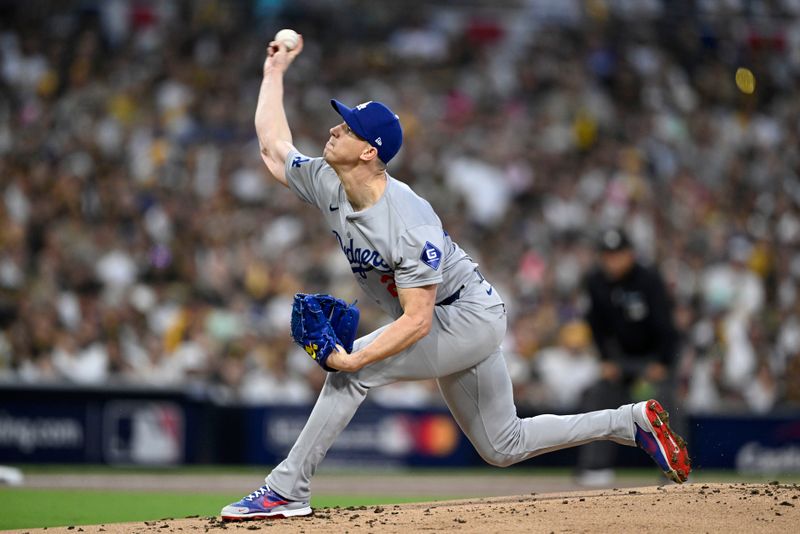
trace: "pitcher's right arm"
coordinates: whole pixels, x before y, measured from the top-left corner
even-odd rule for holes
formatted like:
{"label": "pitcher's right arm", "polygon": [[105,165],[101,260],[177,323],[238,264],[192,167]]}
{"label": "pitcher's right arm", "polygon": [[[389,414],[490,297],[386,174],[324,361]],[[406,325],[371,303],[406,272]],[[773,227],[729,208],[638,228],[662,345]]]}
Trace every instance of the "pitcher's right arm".
{"label": "pitcher's right arm", "polygon": [[283,102],[283,80],[284,74],[292,62],[303,49],[303,40],[301,35],[298,45],[289,52],[282,42],[273,41],[269,44],[263,70],[263,79],[261,84],[255,116],[255,124],[261,156],[269,171],[276,180],[288,187],[285,171],[285,165],[287,154],[293,149],[292,136],[285,113]]}

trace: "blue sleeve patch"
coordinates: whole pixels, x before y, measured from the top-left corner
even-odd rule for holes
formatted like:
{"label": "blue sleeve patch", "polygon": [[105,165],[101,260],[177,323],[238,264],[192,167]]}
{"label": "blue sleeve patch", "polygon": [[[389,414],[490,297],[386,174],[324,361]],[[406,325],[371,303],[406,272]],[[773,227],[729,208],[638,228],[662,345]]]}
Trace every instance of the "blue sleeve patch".
{"label": "blue sleeve patch", "polygon": [[296,168],[300,168],[302,164],[306,163],[311,160],[309,159],[311,158],[306,158],[298,155],[293,158],[291,165],[291,167]]}
{"label": "blue sleeve patch", "polygon": [[441,251],[435,246],[429,242],[426,241],[425,245],[422,250],[420,260],[434,270],[438,270],[442,257]]}

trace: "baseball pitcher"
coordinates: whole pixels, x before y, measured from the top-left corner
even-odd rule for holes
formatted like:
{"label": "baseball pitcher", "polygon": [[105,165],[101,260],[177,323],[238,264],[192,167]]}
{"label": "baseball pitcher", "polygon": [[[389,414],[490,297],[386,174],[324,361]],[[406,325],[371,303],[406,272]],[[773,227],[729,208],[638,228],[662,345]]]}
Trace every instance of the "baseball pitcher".
{"label": "baseball pitcher", "polygon": [[[517,418],[510,380],[500,345],[506,330],[506,310],[499,292],[478,272],[478,265],[448,236],[431,205],[402,182],[389,175],[386,167],[402,146],[402,129],[398,118],[387,106],[371,100],[352,108],[332,99],[331,104],[343,120],[332,128],[320,159],[296,151],[283,106],[284,73],[303,48],[302,38],[290,52],[283,42],[272,41],[268,48],[255,116],[255,124],[263,160],[273,177],[321,213],[346,258],[358,285],[395,321],[353,342],[351,353],[332,340],[326,354],[318,354],[314,343],[306,351],[330,372],[309,419],[286,459],[267,476],[265,485],[222,510],[222,519],[284,518],[311,514],[311,478],[330,447],[372,389],[397,381],[435,378],[454,419],[486,462],[505,467],[544,453],[597,440],[608,440],[645,449],[671,480],[685,482],[690,472],[689,457],[683,440],[669,429],[666,411],[655,400],[571,416],[544,415],[525,419]],[[335,340],[333,332],[326,339]]]}

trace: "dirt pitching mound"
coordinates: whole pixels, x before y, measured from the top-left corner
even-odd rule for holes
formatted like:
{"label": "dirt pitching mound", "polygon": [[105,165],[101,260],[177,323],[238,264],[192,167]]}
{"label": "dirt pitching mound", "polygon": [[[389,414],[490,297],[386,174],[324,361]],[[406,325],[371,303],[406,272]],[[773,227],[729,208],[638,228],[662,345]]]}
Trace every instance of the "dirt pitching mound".
{"label": "dirt pitching mound", "polygon": [[507,497],[382,506],[317,509],[312,517],[268,521],[222,522],[216,517],[171,519],[134,523],[47,529],[46,533],[57,532],[115,533],[128,532],[145,534],[158,533],[211,532],[261,530],[298,533],[348,532],[403,533],[452,530],[464,532],[649,532],[662,534],[665,530],[684,533],[703,532],[793,532],[800,523],[800,485],[770,484],[696,484],[575,492],[524,495]]}

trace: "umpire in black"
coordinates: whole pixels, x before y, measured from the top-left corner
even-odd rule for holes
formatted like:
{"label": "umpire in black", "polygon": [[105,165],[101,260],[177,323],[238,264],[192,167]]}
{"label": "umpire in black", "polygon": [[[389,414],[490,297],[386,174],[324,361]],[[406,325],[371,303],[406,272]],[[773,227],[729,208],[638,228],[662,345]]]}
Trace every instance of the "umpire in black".
{"label": "umpire in black", "polygon": [[[662,277],[656,267],[644,265],[638,260],[630,240],[622,229],[614,228],[602,231],[597,242],[598,263],[587,275],[585,282],[589,303],[586,318],[601,358],[601,378],[584,395],[582,411],[596,410],[633,402],[633,388],[645,388],[645,395],[663,398],[671,404],[673,394],[670,377],[673,363],[677,355],[679,338],[673,321],[673,308]],[[612,442],[598,442],[581,447],[579,454],[579,481],[589,486],[600,486],[612,483],[614,478],[613,468],[616,450]]]}

